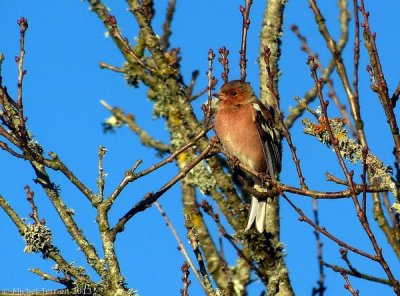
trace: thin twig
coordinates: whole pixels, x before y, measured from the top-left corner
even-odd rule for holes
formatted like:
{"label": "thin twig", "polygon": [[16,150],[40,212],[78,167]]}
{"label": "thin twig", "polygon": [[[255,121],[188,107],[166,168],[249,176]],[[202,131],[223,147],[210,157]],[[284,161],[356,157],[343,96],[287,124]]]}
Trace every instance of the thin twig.
{"label": "thin twig", "polygon": [[[326,289],[325,284],[324,286],[325,281],[325,277],[323,261],[323,245],[321,241],[320,234],[317,230],[314,229],[314,234],[316,239],[317,247],[317,258],[319,270],[319,278],[317,282],[317,288],[314,287],[312,291],[312,295],[315,296],[323,296]],[[313,208],[314,220],[315,224],[319,226],[318,207],[318,203],[316,199],[313,199]]]}
{"label": "thin twig", "polygon": [[199,76],[200,72],[197,70],[196,70],[192,72],[192,74],[190,82],[185,91],[186,95],[186,96],[190,101],[194,100],[193,91],[196,81]]}
{"label": "thin twig", "polygon": [[353,91],[354,95],[357,99],[357,101],[359,96],[358,85],[359,61],[360,59],[360,35],[359,28],[360,30],[358,7],[358,0],[353,0],[353,7],[354,21],[355,31],[354,46],[353,50],[354,54],[353,55],[354,59],[353,80]]}
{"label": "thin twig", "polygon": [[204,115],[205,119],[204,120],[205,124],[203,125],[208,126],[209,126],[212,119],[213,112],[212,105],[212,93],[211,93],[216,81],[215,77],[213,75],[213,61],[215,57],[215,55],[211,48],[208,53],[208,67],[207,76],[208,80],[207,89],[207,103],[206,105],[202,104],[202,108]]}
{"label": "thin twig", "polygon": [[[188,264],[186,261],[182,264],[181,269],[182,273],[183,272],[182,280],[183,288],[180,290],[181,296],[189,296],[188,291],[189,286],[191,283],[191,282],[188,278],[190,273]],[[202,283],[201,280],[200,282]]]}
{"label": "thin twig", "polygon": [[279,105],[280,100],[278,90],[274,86],[273,81],[276,74],[271,71],[270,62],[271,50],[265,45],[264,56],[264,61],[266,65],[267,83],[267,87],[272,97],[275,102],[275,106],[276,106],[275,110],[277,113],[277,117],[280,123],[282,130],[284,136],[287,141],[290,148],[292,154],[292,158],[295,164],[296,169],[301,187],[306,189],[307,187],[302,172],[300,165],[300,161],[297,156],[296,149],[292,141],[291,134],[289,130],[284,123],[283,114],[280,110]]}
{"label": "thin twig", "polygon": [[384,74],[376,44],[376,34],[371,32],[369,21],[369,13],[365,10],[364,1],[360,0],[361,2],[359,8],[365,22],[361,25],[363,28],[363,35],[366,49],[367,49],[370,60],[371,66],[369,67],[372,81],[371,89],[376,92],[383,108],[391,131],[395,147],[395,155],[398,163],[400,161],[400,136],[396,116],[392,107],[392,102],[389,96],[387,83]]}
{"label": "thin twig", "polygon": [[390,218],[392,225],[393,230],[397,233],[397,237],[400,237],[400,231],[399,216],[392,208],[392,204],[389,200],[387,191],[382,193],[383,197],[383,203]]}
{"label": "thin twig", "polygon": [[169,0],[167,9],[166,14],[165,21],[163,25],[163,34],[160,38],[160,44],[163,49],[166,50],[169,48],[170,44],[169,39],[172,34],[171,25],[173,18],[175,10],[176,2],[176,0]]}
{"label": "thin twig", "polygon": [[110,111],[115,118],[123,123],[125,123],[130,129],[132,131],[139,136],[142,144],[155,149],[161,153],[166,153],[171,152],[171,148],[169,145],[165,144],[160,141],[153,138],[143,129],[137,124],[133,115],[131,114],[125,114],[123,110],[119,108],[110,106],[105,100],[100,100],[100,104],[104,106],[108,111]]}
{"label": "thin twig", "polygon": [[20,27],[20,55],[19,57],[15,57],[15,59],[18,65],[18,71],[17,94],[17,102],[20,121],[20,125],[21,125],[20,129],[24,131],[25,121],[23,113],[23,79],[27,71],[23,69],[23,65],[25,54],[25,33],[28,28],[28,23],[26,18],[22,17],[18,20],[18,24]]}
{"label": "thin twig", "polygon": [[359,295],[359,291],[358,290],[354,290],[354,289],[351,284],[349,279],[348,278],[347,273],[345,271],[341,271],[340,273],[343,277],[346,283],[344,286],[344,288],[348,290],[353,296],[357,296]]}
{"label": "thin twig", "polygon": [[362,214],[364,215],[364,219],[367,219],[366,215],[367,207],[366,202],[367,204],[367,190],[366,192],[367,184],[367,172],[368,166],[366,162],[367,157],[368,153],[368,147],[363,147],[362,152],[362,160],[363,172],[361,177],[362,181],[363,190],[362,195]]}
{"label": "thin twig", "polygon": [[299,103],[299,106],[301,106],[309,112],[317,119],[318,119],[320,115],[313,109],[308,106],[306,101],[303,100],[296,96],[296,97],[293,98],[297,101],[298,105]]}
{"label": "thin twig", "polygon": [[114,40],[119,45],[126,55],[127,58],[131,61],[138,64],[153,74],[159,76],[159,71],[152,66],[151,66],[145,61],[138,57],[134,51],[129,43],[128,39],[122,36],[121,32],[117,25],[117,19],[106,10],[103,21]]}
{"label": "thin twig", "polygon": [[335,176],[334,176],[328,172],[325,176],[326,176],[326,180],[329,181],[335,182],[337,184],[343,185],[347,186],[348,185],[347,181],[339,178]]}
{"label": "thin twig", "polygon": [[[9,147],[8,144],[2,141],[0,141],[0,148],[9,153],[15,157],[26,160],[30,159],[25,155],[21,154],[20,154]],[[0,135],[4,135],[3,134],[0,130]]]}
{"label": "thin twig", "polygon": [[354,139],[358,140],[359,142],[359,135],[357,130],[354,126],[352,122],[350,121],[350,117],[348,113],[345,105],[341,103],[338,97],[334,88],[332,79],[328,79],[327,82],[329,89],[328,95],[333,101],[338,108],[342,115],[342,116],[346,123]]}
{"label": "thin twig", "polygon": [[226,83],[229,81],[229,58],[228,60],[229,50],[226,49],[226,47],[223,47],[218,50],[218,51],[221,56],[221,57],[218,58],[218,60],[221,64],[223,67],[223,71],[221,75],[222,80]]}
{"label": "thin twig", "polygon": [[396,88],[391,98],[392,109],[393,108],[395,108],[400,95],[400,83],[399,83]]}
{"label": "thin twig", "polygon": [[185,226],[187,230],[187,237],[195,255],[197,261],[199,265],[200,272],[203,278],[203,283],[205,286],[207,295],[214,295],[214,291],[210,277],[208,274],[200,247],[200,243],[198,239],[198,234],[195,229],[194,226],[192,218],[190,215],[185,213]]}
{"label": "thin twig", "polygon": [[115,241],[116,235],[124,230],[125,225],[133,216],[149,207],[156,201],[174,185],[180,180],[186,176],[188,172],[206,157],[214,145],[210,144],[202,151],[202,153],[198,156],[175,176],[156,192],[154,193],[148,193],[128,211],[123,215],[112,229],[110,233]]}
{"label": "thin twig", "polygon": [[328,263],[324,262],[324,266],[325,266],[331,269],[336,272],[341,272],[343,271],[352,276],[370,281],[379,283],[387,285],[392,286],[390,281],[387,279],[380,278],[376,277],[366,274],[353,270],[347,269],[341,267],[336,265],[332,265]]}
{"label": "thin twig", "polygon": [[5,59],[4,54],[0,53],[0,86],[2,86],[3,79],[2,74],[2,66],[4,59]]}
{"label": "thin twig", "polygon": [[[360,112],[360,107],[359,100],[351,86],[344,62],[341,57],[342,51],[341,53],[340,47],[335,41],[330,34],[326,25],[325,20],[315,0],[309,0],[310,6],[314,14],[317,25],[318,23],[318,28],[321,34],[324,38],[327,45],[332,55],[335,60],[337,71],[344,88],[347,97],[349,102],[350,108],[351,113],[355,123],[356,128],[358,132],[360,141],[362,145],[366,145],[366,139],[365,134],[363,128],[363,123]],[[347,2],[348,1],[344,0],[339,1],[339,6],[341,10],[341,27],[346,29],[346,37],[348,33],[348,28],[349,14],[347,8]],[[324,82],[326,78],[322,76]]]}
{"label": "thin twig", "polygon": [[[334,101],[346,122],[354,138],[358,138],[357,132],[350,120],[345,106],[339,100],[334,89],[332,79],[328,78],[327,77],[326,82],[328,85],[330,90],[328,96]],[[316,53],[312,52],[308,44],[307,39],[304,35],[302,35],[298,26],[296,25],[292,25],[291,28],[292,31],[297,37],[301,42],[301,49],[309,56],[314,56],[316,62],[321,73],[323,73],[325,70]],[[306,105],[308,104],[304,104],[308,111],[313,110]]]}
{"label": "thin twig", "polygon": [[241,48],[239,53],[240,55],[240,60],[239,64],[240,68],[240,80],[245,81],[246,79],[247,59],[246,54],[247,56],[247,35],[250,23],[250,17],[249,19],[250,9],[252,4],[252,0],[245,0],[245,6],[244,8],[241,4],[240,9],[240,11],[242,15],[243,22],[242,27],[242,33]]}
{"label": "thin twig", "polygon": [[98,201],[97,197],[86,185],[81,182],[79,178],[75,176],[75,175],[62,161],[58,156],[56,153],[50,151],[48,154],[53,159],[44,159],[44,164],[45,166],[54,170],[59,171],[73,184],[75,185],[77,189],[79,189],[82,193],[93,205]]}
{"label": "thin twig", "polygon": [[105,176],[103,168],[103,160],[107,150],[104,146],[100,146],[98,152],[99,159],[98,160],[98,176],[97,181],[98,191],[99,189],[98,197],[99,201],[102,201],[104,197],[104,196]]}
{"label": "thin twig", "polygon": [[118,67],[111,65],[108,64],[104,62],[99,62],[99,65],[101,69],[106,69],[119,73],[124,73],[125,71],[124,72],[123,68]]}
{"label": "thin twig", "polygon": [[[66,285],[67,283],[71,284],[69,280],[63,278],[57,277],[55,277],[49,274],[44,272],[37,268],[28,269],[28,271],[29,271],[40,276],[43,280],[48,280],[61,284]],[[59,291],[60,295],[63,294],[68,294],[68,291],[66,290],[56,290]],[[56,295],[59,294],[55,291],[54,291]],[[62,293],[63,292],[65,293]]]}
{"label": "thin twig", "polygon": [[24,188],[26,192],[27,199],[30,205],[31,205],[32,213],[29,214],[29,216],[33,219],[36,224],[44,224],[44,220],[41,220],[39,219],[37,207],[34,201],[34,192],[30,190],[30,188],[27,184]]}
{"label": "thin twig", "polygon": [[184,262],[188,262],[200,284],[201,284],[204,290],[206,289],[199,273],[195,267],[179,236],[175,229],[175,228],[165,212],[159,203],[156,201],[154,204],[164,219],[168,227],[176,240],[178,244],[178,248],[184,257],[186,261]]}
{"label": "thin twig", "polygon": [[316,230],[330,239],[336,243],[340,246],[345,248],[355,253],[365,257],[374,261],[378,261],[376,257],[376,256],[373,255],[346,243],[333,235],[323,227],[317,225],[303,213],[303,211],[299,208],[282,192],[281,195],[291,206],[300,216],[299,221],[304,222],[305,222],[310,225]]}
{"label": "thin twig", "polygon": [[132,182],[149,174],[167,164],[175,160],[180,154],[196,144],[198,140],[202,138],[207,132],[211,127],[206,128],[208,129],[204,129],[189,142],[177,150],[168,157],[163,160],[140,172],[136,173],[135,172],[136,169],[141,162],[141,161],[137,162],[132,169],[127,171],[123,179],[116,188],[107,199],[107,207],[110,208],[112,204],[127,185]]}
{"label": "thin twig", "polygon": [[[192,95],[189,97],[189,101],[191,101],[195,100],[203,95],[208,92],[208,87],[206,87],[204,88],[197,93]],[[214,89],[218,81],[216,78],[213,82],[212,87],[212,89]]]}
{"label": "thin twig", "polygon": [[[341,31],[339,39],[337,43],[337,50],[336,55],[332,55],[331,59],[321,76],[324,82],[325,83],[335,68],[337,58],[341,56],[342,52],[348,41],[348,25],[350,19],[346,8],[347,4],[347,0],[341,0],[338,2],[340,10],[340,27]],[[291,128],[295,122],[303,113],[305,109],[303,104],[291,108],[290,112],[287,117],[285,121],[288,128]],[[316,97],[316,88],[314,85],[303,97],[303,101],[307,104],[313,101]],[[319,20],[323,22],[325,21],[323,18]]]}

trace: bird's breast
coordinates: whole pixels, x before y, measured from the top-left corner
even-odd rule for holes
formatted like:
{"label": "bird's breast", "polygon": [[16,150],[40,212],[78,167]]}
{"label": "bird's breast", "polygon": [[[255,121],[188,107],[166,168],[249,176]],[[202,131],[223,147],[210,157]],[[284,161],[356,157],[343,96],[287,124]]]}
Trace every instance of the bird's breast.
{"label": "bird's breast", "polygon": [[220,140],[229,153],[237,158],[245,165],[250,168],[259,172],[264,171],[266,166],[266,163],[258,133],[251,111],[244,108],[228,109],[218,110],[215,121],[215,130]]}

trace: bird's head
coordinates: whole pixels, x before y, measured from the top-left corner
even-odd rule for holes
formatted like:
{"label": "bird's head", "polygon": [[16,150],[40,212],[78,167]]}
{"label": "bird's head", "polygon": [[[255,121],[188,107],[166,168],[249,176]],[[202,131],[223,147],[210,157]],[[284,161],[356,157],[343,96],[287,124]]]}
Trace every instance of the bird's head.
{"label": "bird's head", "polygon": [[225,104],[240,105],[245,104],[252,101],[255,97],[254,92],[249,83],[242,81],[238,80],[234,80],[224,84],[221,88],[218,93],[212,94],[219,99],[221,103]]}

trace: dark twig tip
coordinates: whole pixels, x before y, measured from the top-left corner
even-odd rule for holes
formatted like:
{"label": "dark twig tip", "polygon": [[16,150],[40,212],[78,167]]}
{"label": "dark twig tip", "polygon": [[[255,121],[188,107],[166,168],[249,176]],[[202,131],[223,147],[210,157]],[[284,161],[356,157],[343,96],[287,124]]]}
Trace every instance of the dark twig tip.
{"label": "dark twig tip", "polygon": [[215,55],[213,50],[211,49],[209,49],[208,54],[208,59],[210,60],[211,58],[211,60],[215,58]]}
{"label": "dark twig tip", "polygon": [[28,23],[26,18],[25,17],[21,17],[17,22],[18,25],[20,26],[21,30],[22,33],[26,31],[28,27]]}

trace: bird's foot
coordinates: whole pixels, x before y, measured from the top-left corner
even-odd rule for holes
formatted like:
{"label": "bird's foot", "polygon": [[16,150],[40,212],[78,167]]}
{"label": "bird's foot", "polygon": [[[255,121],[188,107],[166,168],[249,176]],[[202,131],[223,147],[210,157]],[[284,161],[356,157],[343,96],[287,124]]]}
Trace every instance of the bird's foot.
{"label": "bird's foot", "polygon": [[240,162],[239,159],[234,156],[230,155],[228,158],[228,163],[231,168],[234,169],[238,167],[239,167]]}

